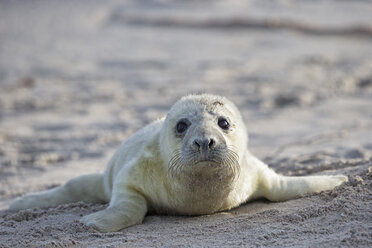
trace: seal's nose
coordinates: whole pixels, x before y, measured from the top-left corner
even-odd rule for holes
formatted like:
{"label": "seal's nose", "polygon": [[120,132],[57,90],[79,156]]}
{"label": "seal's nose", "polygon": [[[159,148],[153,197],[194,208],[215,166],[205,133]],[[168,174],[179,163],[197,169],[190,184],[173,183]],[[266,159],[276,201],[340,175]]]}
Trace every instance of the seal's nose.
{"label": "seal's nose", "polygon": [[212,138],[198,138],[194,140],[193,144],[193,148],[197,150],[198,151],[206,151],[210,150],[214,148],[216,144],[215,140]]}

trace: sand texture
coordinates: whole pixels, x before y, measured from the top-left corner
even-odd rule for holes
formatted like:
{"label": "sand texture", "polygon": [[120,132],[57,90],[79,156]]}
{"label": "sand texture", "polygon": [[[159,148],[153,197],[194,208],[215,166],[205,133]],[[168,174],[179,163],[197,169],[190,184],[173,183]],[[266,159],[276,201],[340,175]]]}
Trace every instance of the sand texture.
{"label": "sand texture", "polygon": [[[0,247],[279,247],[372,247],[372,14],[372,4],[368,1],[268,1],[130,0],[124,1],[20,0],[0,2]],[[135,131],[164,114],[177,99],[185,94],[205,92],[224,95],[237,104],[247,124],[250,150],[278,172],[285,175],[346,174],[350,181],[334,190],[275,204],[264,200],[252,202],[228,212],[196,217],[148,215],[142,224],[112,233],[99,233],[82,225],[78,220],[84,215],[103,209],[105,205],[78,202],[47,209],[38,208],[14,212],[7,210],[11,200],[20,195],[57,186],[78,175],[103,171],[110,157],[118,146]]]}

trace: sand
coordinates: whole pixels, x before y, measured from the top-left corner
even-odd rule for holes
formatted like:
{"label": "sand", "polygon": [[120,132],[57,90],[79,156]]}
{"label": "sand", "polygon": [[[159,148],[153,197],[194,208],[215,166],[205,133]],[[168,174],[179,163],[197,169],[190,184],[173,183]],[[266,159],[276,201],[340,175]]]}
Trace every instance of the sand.
{"label": "sand", "polygon": [[[367,1],[206,1],[136,0],[120,1],[0,1],[0,247],[281,247],[372,247],[372,39],[372,4]],[[14,212],[7,210],[11,200],[20,195],[54,187],[77,175],[102,171],[118,145],[135,131],[166,113],[170,106],[182,95],[201,92],[225,95],[237,104],[246,121],[250,138],[250,150],[279,173],[286,175],[346,174],[350,181],[334,190],[275,204],[264,200],[248,203],[232,211],[196,217],[148,215],[142,224],[118,232],[101,234],[79,223],[81,217],[106,206],[80,202],[47,209],[38,208]]]}

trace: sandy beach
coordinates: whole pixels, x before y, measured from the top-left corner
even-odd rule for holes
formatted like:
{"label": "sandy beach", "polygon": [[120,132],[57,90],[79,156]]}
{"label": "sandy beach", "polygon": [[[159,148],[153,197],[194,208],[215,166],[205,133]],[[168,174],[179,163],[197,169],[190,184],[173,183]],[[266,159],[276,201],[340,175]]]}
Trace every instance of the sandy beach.
{"label": "sandy beach", "polygon": [[[252,1],[184,1],[180,0],[74,1],[22,1],[0,1],[0,247],[256,247],[372,247],[372,14],[372,3],[365,1]],[[79,202],[46,209],[35,208],[16,212],[7,210],[10,203],[17,196],[58,186],[75,176],[103,171],[108,161],[120,144],[138,129],[166,114],[171,105],[183,95],[203,92],[224,95],[239,107],[248,128],[249,150],[282,175],[348,175],[349,181],[336,189],[284,202],[275,203],[264,200],[250,202],[230,211],[199,217],[147,215],[143,223],[117,232],[100,233],[81,224],[78,220],[84,215],[103,209],[106,205]]]}

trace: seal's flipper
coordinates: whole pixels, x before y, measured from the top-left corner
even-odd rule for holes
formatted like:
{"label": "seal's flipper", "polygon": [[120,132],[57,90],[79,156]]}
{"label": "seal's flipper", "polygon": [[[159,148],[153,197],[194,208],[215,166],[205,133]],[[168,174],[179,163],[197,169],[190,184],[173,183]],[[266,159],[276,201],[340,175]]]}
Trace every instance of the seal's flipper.
{"label": "seal's flipper", "polygon": [[262,179],[259,186],[262,196],[272,201],[283,201],[291,199],[298,197],[307,193],[312,193],[319,192],[332,189],[338,186],[347,181],[347,177],[342,175],[332,176],[307,176],[297,177],[281,176],[277,174],[273,171],[268,169],[263,172],[264,175],[260,178]]}
{"label": "seal's flipper", "polygon": [[111,198],[110,205],[105,209],[100,211],[83,217],[81,221],[86,225],[98,230],[102,232],[109,232],[118,231],[124,228],[137,224],[141,223],[146,214],[147,210],[147,204],[146,200],[143,195],[127,186],[121,184],[115,184],[123,187],[114,187],[113,192],[113,197]]}
{"label": "seal's flipper", "polygon": [[69,181],[64,185],[45,191],[31,194],[18,198],[12,202],[9,209],[12,210],[18,210],[36,207],[51,207],[56,206],[62,204],[80,201],[91,202],[95,203],[98,202],[107,202],[109,200],[104,191],[103,180],[102,174],[91,174],[74,178]]}

